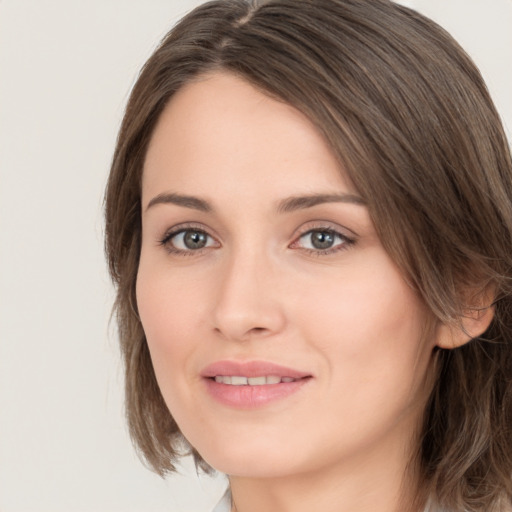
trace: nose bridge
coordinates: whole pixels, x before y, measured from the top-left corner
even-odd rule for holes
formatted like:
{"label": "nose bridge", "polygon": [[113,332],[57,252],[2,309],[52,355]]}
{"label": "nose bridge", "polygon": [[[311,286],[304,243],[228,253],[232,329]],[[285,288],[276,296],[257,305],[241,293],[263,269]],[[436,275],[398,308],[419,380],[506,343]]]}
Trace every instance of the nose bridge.
{"label": "nose bridge", "polygon": [[248,247],[240,246],[232,249],[222,263],[222,268],[217,277],[218,281],[218,292],[213,312],[215,329],[223,334],[226,338],[241,341],[256,336],[266,336],[280,331],[283,327],[285,322],[283,305],[280,299],[276,278],[277,273],[269,255],[266,251]]}

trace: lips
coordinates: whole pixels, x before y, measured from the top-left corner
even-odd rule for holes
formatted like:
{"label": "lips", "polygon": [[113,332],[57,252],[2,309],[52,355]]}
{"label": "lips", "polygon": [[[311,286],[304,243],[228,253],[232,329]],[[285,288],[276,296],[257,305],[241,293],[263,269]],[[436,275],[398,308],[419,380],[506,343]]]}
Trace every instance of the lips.
{"label": "lips", "polygon": [[309,382],[313,376],[309,373],[272,363],[260,361],[241,362],[231,361],[219,361],[208,366],[200,373],[205,381],[207,390],[212,397],[223,404],[232,407],[245,409],[263,406],[271,402],[289,397],[303,387],[305,383]]}

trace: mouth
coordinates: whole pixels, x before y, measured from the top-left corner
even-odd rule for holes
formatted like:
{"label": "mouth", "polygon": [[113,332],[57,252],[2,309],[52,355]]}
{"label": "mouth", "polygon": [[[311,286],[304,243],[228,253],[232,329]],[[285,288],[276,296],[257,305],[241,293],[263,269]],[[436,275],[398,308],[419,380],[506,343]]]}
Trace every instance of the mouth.
{"label": "mouth", "polygon": [[293,395],[303,388],[305,384],[314,379],[312,374],[272,363],[259,361],[242,362],[232,361],[219,361],[208,366],[201,372],[201,376],[204,380],[208,394],[218,402],[231,408],[248,409],[259,408],[276,401],[285,399]]}

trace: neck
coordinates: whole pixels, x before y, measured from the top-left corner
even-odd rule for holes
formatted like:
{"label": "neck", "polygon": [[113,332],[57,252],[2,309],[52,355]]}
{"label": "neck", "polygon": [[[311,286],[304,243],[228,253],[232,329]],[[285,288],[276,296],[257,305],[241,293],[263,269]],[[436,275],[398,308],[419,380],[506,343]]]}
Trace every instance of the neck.
{"label": "neck", "polygon": [[233,499],[233,512],[259,512],[263,510],[270,512],[309,512],[313,511],[332,512],[421,512],[425,505],[424,500],[418,498],[419,481],[417,467],[399,451],[390,446],[386,453],[373,453],[368,456],[353,458],[330,467],[291,476],[268,478],[230,477],[230,483]]}

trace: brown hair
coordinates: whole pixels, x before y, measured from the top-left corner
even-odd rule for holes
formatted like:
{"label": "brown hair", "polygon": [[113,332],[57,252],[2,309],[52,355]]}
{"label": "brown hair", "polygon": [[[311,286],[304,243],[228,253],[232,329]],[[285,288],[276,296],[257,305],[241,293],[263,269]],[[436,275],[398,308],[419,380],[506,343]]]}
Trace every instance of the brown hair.
{"label": "brown hair", "polygon": [[132,91],[118,138],[106,194],[106,248],[111,274],[117,288],[116,312],[126,372],[126,411],[131,434],[148,465],[160,474],[172,470],[183,440],[158,388],[134,297],[141,238],[141,176],[147,147],[157,121],[167,102],[179,88],[200,74],[219,69],[236,74],[268,94],[297,107],[317,125],[367,204],[382,244],[440,322],[454,322],[480,303],[468,299],[470,291],[494,290],[494,319],[485,334],[455,350],[438,350],[437,377],[425,414],[419,457],[422,481],[434,501],[455,511],[493,511],[512,499],[512,165],[509,147],[499,119],[480,74],[467,55],[443,29],[416,12],[384,0],[216,0],[195,9],[173,28],[145,65]]}

